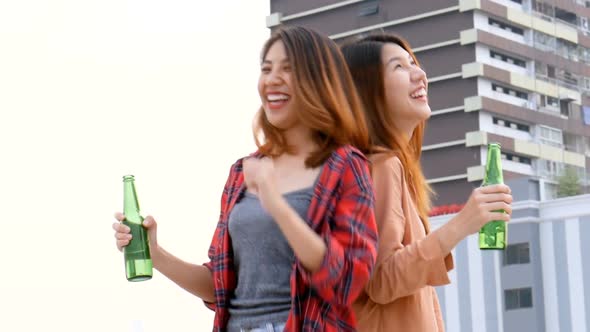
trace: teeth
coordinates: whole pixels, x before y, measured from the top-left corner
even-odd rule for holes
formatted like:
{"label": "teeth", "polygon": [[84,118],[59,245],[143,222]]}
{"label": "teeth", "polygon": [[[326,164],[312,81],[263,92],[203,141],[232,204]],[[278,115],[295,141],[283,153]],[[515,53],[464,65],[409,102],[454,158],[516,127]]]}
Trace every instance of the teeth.
{"label": "teeth", "polygon": [[289,96],[282,94],[270,94],[268,95],[267,96],[267,100],[271,102],[275,101],[288,100],[289,98]]}
{"label": "teeth", "polygon": [[410,95],[413,98],[418,98],[424,96],[426,96],[426,90],[423,88],[415,92]]}

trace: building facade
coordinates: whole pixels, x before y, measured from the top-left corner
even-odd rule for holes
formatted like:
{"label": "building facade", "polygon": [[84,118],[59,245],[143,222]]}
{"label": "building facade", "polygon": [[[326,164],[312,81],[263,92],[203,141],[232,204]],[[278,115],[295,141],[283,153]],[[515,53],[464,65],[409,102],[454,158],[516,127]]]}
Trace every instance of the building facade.
{"label": "building facade", "polygon": [[[425,175],[436,192],[435,205],[462,204],[473,189],[481,183],[488,142],[496,141],[502,144],[505,181],[528,181],[541,200],[556,198],[557,177],[568,166],[586,186],[589,182],[590,156],[590,46],[590,1],[570,0],[423,0],[405,1],[383,0],[350,0],[346,1],[324,0],[271,0],[271,13],[267,18],[267,25],[271,30],[282,24],[303,25],[317,30],[340,42],[377,31],[397,33],[408,40],[429,77],[429,100],[432,112],[425,134],[422,159]],[[529,199],[527,195],[516,199]]]}
{"label": "building facade", "polygon": [[[473,235],[461,242],[453,251],[456,269],[450,273],[451,284],[437,288],[447,332],[475,331],[480,332],[506,332],[553,331],[584,332],[590,329],[590,242],[584,240],[590,238],[590,194],[543,201],[531,200],[514,203],[513,220],[509,223],[508,234],[509,245],[505,251],[479,251],[477,235]],[[437,228],[453,216],[449,215],[431,218],[432,228]]]}

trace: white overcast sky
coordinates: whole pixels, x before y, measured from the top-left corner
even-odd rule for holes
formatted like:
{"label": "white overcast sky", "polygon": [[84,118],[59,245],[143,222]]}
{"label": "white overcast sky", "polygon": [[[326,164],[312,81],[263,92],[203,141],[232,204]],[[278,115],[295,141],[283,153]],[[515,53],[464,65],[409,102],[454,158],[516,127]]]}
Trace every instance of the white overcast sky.
{"label": "white overcast sky", "polygon": [[157,272],[151,281],[131,284],[125,280],[122,254],[116,250],[111,226],[113,213],[122,209],[122,175],[134,173],[142,212],[154,215],[159,222],[159,242],[170,251],[184,259],[199,263],[205,261],[210,239],[218,217],[220,196],[231,162],[254,149],[251,132],[251,120],[259,104],[256,87],[259,69],[259,50],[269,34],[264,18],[269,14],[269,1],[120,0],[1,0],[0,5],[0,331],[98,331],[102,332],[211,331],[213,315],[194,297],[178,287]]}

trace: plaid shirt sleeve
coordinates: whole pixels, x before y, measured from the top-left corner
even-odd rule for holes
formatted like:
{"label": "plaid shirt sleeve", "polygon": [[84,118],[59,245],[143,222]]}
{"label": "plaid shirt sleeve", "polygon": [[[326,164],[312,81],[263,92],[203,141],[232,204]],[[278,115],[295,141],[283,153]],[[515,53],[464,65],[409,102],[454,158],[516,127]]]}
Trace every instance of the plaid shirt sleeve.
{"label": "plaid shirt sleeve", "polygon": [[[226,220],[228,207],[230,201],[233,197],[238,189],[236,185],[241,169],[241,162],[237,161],[231,168],[222,193],[219,220],[214,233],[208,252],[208,256],[210,261],[203,264],[205,266],[214,274],[214,265],[221,266],[228,266],[224,265],[215,264],[212,262],[220,257],[219,253],[217,253],[217,249],[227,227],[223,221]],[[204,301],[205,306],[214,311],[216,310],[216,303],[213,303]],[[218,290],[216,286],[215,292],[224,291],[228,290]],[[230,273],[233,272],[226,269],[226,273]],[[221,255],[221,257],[227,257],[227,255]]]}
{"label": "plaid shirt sleeve", "polygon": [[336,192],[323,192],[324,195],[331,195],[336,198],[327,200],[326,212],[333,211],[330,217],[321,224],[320,232],[327,246],[327,250],[320,269],[314,273],[310,273],[299,263],[299,269],[302,273],[303,281],[315,290],[321,298],[328,302],[343,306],[349,306],[361,292],[368,281],[376,260],[377,234],[377,228],[374,213],[374,194],[367,159],[358,153],[350,152],[343,159],[343,167],[329,175],[329,181],[341,181]]}

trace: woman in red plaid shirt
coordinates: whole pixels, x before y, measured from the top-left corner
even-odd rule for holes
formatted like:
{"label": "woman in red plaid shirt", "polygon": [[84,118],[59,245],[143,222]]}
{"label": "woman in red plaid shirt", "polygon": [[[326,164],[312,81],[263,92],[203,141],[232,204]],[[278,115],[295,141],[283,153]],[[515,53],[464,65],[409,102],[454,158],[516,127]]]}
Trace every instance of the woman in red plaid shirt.
{"label": "woman in red plaid shirt", "polygon": [[[153,217],[147,216],[143,224],[148,229],[154,267],[180,286],[200,298],[215,312],[214,331],[355,331],[356,321],[350,306],[368,280],[376,259],[376,226],[373,209],[374,197],[367,159],[357,148],[368,148],[368,136],[359,100],[345,62],[336,44],[328,38],[306,28],[286,27],[276,31],[263,47],[260,77],[258,87],[262,105],[257,115],[255,132],[258,151],[247,158],[240,159],[232,166],[222,195],[220,216],[209,251],[210,261],[203,265],[190,264],[179,259],[164,250],[156,241],[156,223]],[[120,250],[129,242],[128,228],[120,223],[115,223],[117,245]],[[116,214],[118,221],[124,220],[124,215]]]}

